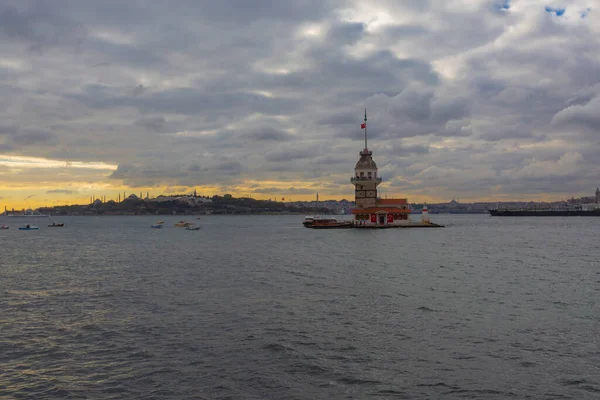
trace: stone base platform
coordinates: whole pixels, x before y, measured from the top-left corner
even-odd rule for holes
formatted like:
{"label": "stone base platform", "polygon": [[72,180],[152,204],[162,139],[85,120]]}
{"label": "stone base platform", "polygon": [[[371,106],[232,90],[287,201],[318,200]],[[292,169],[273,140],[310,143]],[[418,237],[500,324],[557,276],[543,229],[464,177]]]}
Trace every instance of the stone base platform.
{"label": "stone base platform", "polygon": [[442,228],[445,226],[433,223],[413,222],[409,222],[411,223],[400,225],[373,225],[375,226],[367,225],[353,225],[353,228],[362,229],[380,229],[403,228]]}

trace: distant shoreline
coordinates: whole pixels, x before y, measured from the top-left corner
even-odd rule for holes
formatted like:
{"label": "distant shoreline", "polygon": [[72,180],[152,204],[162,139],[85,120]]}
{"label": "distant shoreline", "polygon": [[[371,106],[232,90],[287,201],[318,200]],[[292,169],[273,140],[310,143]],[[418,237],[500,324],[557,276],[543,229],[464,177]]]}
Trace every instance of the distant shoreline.
{"label": "distant shoreline", "polygon": [[[0,214],[0,217],[17,220],[26,219],[30,219],[70,217],[145,217],[154,217],[158,218],[175,217],[179,217],[183,218],[188,217],[202,217],[225,216],[238,216],[261,215],[263,216],[268,215],[292,215],[296,216],[303,215],[307,215],[311,213],[284,212],[259,212],[255,213],[241,213],[235,214],[231,213],[213,214],[81,214],[49,215],[49,217],[31,216],[19,216],[17,217]],[[318,215],[331,215],[333,214],[321,213]],[[334,214],[337,215],[352,215],[350,214]]]}

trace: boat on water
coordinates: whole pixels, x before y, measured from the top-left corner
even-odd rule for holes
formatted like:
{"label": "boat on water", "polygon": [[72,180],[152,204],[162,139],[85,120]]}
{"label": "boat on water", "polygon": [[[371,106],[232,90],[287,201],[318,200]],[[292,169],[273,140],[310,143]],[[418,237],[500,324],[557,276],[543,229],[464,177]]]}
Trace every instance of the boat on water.
{"label": "boat on water", "polygon": [[163,224],[159,223],[151,225],[151,228],[156,229],[161,229],[163,228]]}
{"label": "boat on water", "polygon": [[489,210],[490,216],[504,216],[527,217],[540,217],[563,216],[591,216],[600,217],[600,208],[594,208],[586,209],[578,207],[576,208],[552,209],[501,209]]}
{"label": "boat on water", "polygon": [[573,204],[546,206],[533,205],[533,207],[519,208],[499,208],[497,204],[496,209],[487,210],[491,216],[505,216],[528,217],[538,216],[542,217],[559,216],[579,216],[600,217],[600,187],[595,190],[595,201],[586,203],[573,205]]}
{"label": "boat on water", "polygon": [[1,227],[0,225],[0,229],[3,230],[8,230],[10,227],[7,225],[2,225]]}
{"label": "boat on water", "polygon": [[310,225],[305,225],[305,227],[315,229],[337,229],[352,228],[353,226],[352,221],[340,221],[335,218],[325,218],[315,217]]}
{"label": "boat on water", "polygon": [[64,223],[59,223],[53,222],[53,223],[48,225],[48,227],[64,227]]}
{"label": "boat on water", "polygon": [[181,220],[173,225],[176,227],[184,227],[184,228],[189,226],[192,225],[191,223],[183,220]]}
{"label": "boat on water", "polygon": [[[316,224],[320,226],[326,225],[331,226],[329,225],[334,225],[340,222],[336,218],[332,217],[322,217],[317,215],[315,216],[307,216],[305,217],[303,222],[303,226],[310,228],[314,226]],[[342,223],[347,222],[351,222],[349,221],[342,221]]]}
{"label": "boat on water", "polygon": [[10,213],[7,211],[5,211],[5,216],[10,217],[50,217],[50,215],[41,213],[39,211],[35,210],[28,209],[20,213]]}
{"label": "boat on water", "polygon": [[185,227],[187,228],[184,229],[191,231],[196,231],[201,229],[200,227],[196,226],[195,226],[192,224],[189,225]]}
{"label": "boat on water", "polygon": [[23,227],[20,227],[17,229],[22,230],[37,230],[40,228],[36,226],[34,226],[27,224],[27,225]]}

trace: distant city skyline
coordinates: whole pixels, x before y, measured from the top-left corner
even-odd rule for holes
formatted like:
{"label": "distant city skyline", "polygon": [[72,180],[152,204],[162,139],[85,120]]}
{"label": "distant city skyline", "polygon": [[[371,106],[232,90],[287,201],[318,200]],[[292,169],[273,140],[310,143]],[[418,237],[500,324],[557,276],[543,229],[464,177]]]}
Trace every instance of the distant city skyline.
{"label": "distant city skyline", "polygon": [[600,183],[600,88],[597,73],[600,69],[600,16],[592,0],[573,0],[562,6],[531,0],[454,1],[318,0],[249,3],[245,0],[148,2],[143,8],[136,2],[55,0],[51,2],[5,0],[0,7],[0,206],[17,209],[83,203],[93,195],[116,199],[120,192],[164,194],[198,191],[200,195],[229,194],[265,199],[309,200],[319,194],[321,199],[354,199],[350,178],[363,141],[361,126],[365,107],[368,111],[369,146],[384,182],[379,186],[381,196],[406,197],[410,202],[479,201],[554,201],[592,195]]}

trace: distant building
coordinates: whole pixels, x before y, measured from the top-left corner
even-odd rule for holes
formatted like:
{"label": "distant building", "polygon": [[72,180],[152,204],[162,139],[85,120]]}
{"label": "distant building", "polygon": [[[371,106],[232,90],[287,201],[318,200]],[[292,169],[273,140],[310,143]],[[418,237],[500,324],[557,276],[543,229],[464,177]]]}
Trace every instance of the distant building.
{"label": "distant building", "polygon": [[596,203],[600,203],[600,187],[597,187],[597,189],[595,193],[595,199]]}

